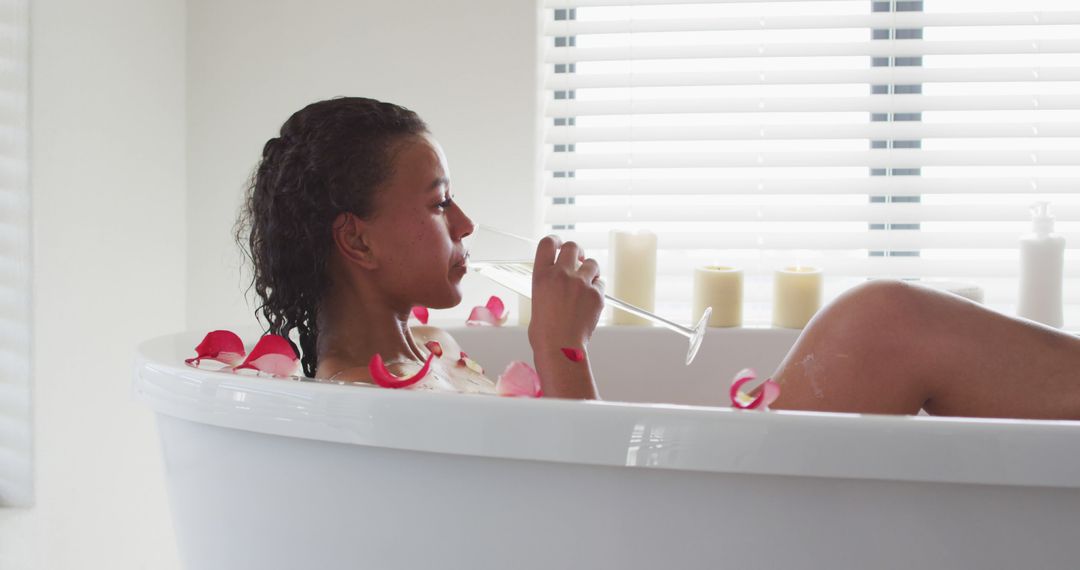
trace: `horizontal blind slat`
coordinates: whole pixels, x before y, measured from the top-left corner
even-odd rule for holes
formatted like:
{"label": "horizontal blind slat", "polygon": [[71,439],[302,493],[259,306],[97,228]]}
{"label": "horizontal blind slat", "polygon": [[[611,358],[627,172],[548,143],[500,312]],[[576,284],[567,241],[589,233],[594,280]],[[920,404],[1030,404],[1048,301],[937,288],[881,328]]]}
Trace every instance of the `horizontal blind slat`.
{"label": "horizontal blind slat", "polygon": [[[983,289],[986,304],[1012,304],[1016,302],[1018,285],[1015,278],[1005,277],[984,276],[979,278],[976,285]],[[771,304],[773,294],[771,273],[764,272],[744,275],[744,303],[749,304],[761,303],[767,306]],[[657,297],[667,299],[680,299],[688,305],[692,294],[692,283],[681,276],[682,272],[671,274],[659,273],[656,286]],[[829,272],[825,287],[827,296],[830,292],[838,293],[865,280],[856,276],[840,276]],[[1080,279],[1071,278],[1065,280],[1063,300],[1065,304],[1080,309]],[[912,279],[911,283],[930,285],[945,280],[933,279]],[[965,281],[952,279],[953,283]],[[681,318],[687,318],[684,314]]]}
{"label": "horizontal blind slat", "polygon": [[[974,263],[961,260],[944,259],[849,257],[798,258],[790,257],[779,259],[774,256],[759,262],[735,263],[719,254],[709,262],[701,260],[668,260],[662,251],[658,259],[657,274],[658,282],[681,280],[683,288],[681,298],[685,298],[692,285],[689,280],[694,268],[702,265],[718,263],[741,267],[747,277],[771,276],[776,269],[799,263],[823,268],[826,275],[826,287],[838,280],[877,278],[895,278],[910,279],[914,278],[943,279],[974,282],[980,286],[989,279],[998,282],[1011,281],[1013,286],[1011,302],[1016,302],[1019,260],[1011,259],[989,263],[985,262]],[[1080,274],[1067,268],[1065,283],[1080,285]],[[1070,298],[1076,298],[1074,289],[1068,293]]]}
{"label": "horizontal blind slat", "polygon": [[[1019,234],[1011,233],[900,231],[828,232],[732,232],[713,231],[709,232],[677,233],[667,232],[659,234],[660,247],[688,250],[731,249],[800,250],[908,250],[937,248],[944,249],[1004,249],[1016,247]],[[575,241],[587,249],[607,247],[608,232],[569,231],[563,234],[563,238]],[[1067,241],[1080,240],[1080,233],[1062,232]]]}
{"label": "horizontal blind slat", "polygon": [[818,97],[742,97],[667,99],[588,100],[568,99],[549,101],[545,108],[546,117],[574,117],[604,115],[658,115],[662,114],[755,113],[859,112],[876,113],[908,113],[928,111],[1058,110],[1070,110],[1080,108],[1080,98],[1076,95],[974,95],[970,96],[898,95],[886,95]]}
{"label": "horizontal blind slat", "polygon": [[864,151],[786,151],[687,153],[592,153],[550,152],[545,155],[545,168],[552,171],[564,171],[588,169],[663,168],[673,169],[682,168],[768,167],[839,167],[843,166],[877,168],[914,168],[939,165],[946,166],[1058,165],[1075,166],[1080,165],[1080,152],[1067,150],[937,151],[914,149],[877,149]]}
{"label": "horizontal blind slat", "polygon": [[1048,66],[1036,68],[1027,67],[979,68],[953,67],[932,68],[920,67],[868,67],[864,69],[835,69],[733,70],[721,72],[625,73],[596,74],[570,73],[547,75],[544,88],[554,90],[570,90],[592,88],[608,88],[743,85],[778,85],[797,84],[810,85],[833,84],[908,84],[942,82],[949,83],[988,82],[1006,83],[1027,82],[1065,82],[1080,81],[1080,67],[1066,66]]}
{"label": "horizontal blind slat", "polygon": [[848,57],[856,56],[879,57],[913,57],[939,55],[1061,54],[1080,51],[1080,40],[1064,39],[1044,39],[1036,41],[1014,40],[964,41],[883,40],[859,42],[809,42],[652,46],[596,47],[592,48],[570,47],[547,47],[544,52],[544,63],[570,63],[637,60],[758,58],[784,57],[789,58]]}
{"label": "horizontal blind slat", "polygon": [[[543,7],[552,9],[613,6],[663,5],[710,4],[738,4],[804,2],[806,0],[581,0],[543,0]],[[814,0],[821,2],[845,2],[850,4],[852,0]]]}
{"label": "horizontal blind slat", "polygon": [[[779,124],[771,123],[698,126],[643,126],[593,127],[561,126],[548,128],[545,135],[545,143],[556,144],[609,141],[767,140],[820,139],[876,139],[983,138],[1080,138],[1080,122],[1000,123],[935,123],[913,122],[868,122],[860,124]],[[1077,95],[1077,108],[1080,109],[1080,95]]]}
{"label": "horizontal blind slat", "polygon": [[544,34],[550,37],[601,34],[648,33],[711,31],[825,29],[868,28],[903,28],[999,26],[1055,26],[1080,24],[1080,11],[1045,11],[1047,12],[928,13],[922,12],[855,14],[808,15],[788,16],[673,18],[584,21],[577,20],[545,21]]}
{"label": "horizontal blind slat", "polygon": [[[821,267],[829,278],[867,278],[878,277],[911,278],[916,277],[982,281],[987,278],[999,281],[1011,280],[1018,287],[1019,261],[1017,252],[985,259],[968,257],[871,257],[843,250],[762,250],[752,253],[752,257],[737,254],[743,251],[724,249],[695,249],[683,250],[668,248],[663,240],[667,236],[661,236],[661,248],[658,252],[657,263],[658,281],[682,279],[689,289],[689,279],[695,267],[706,265],[738,266],[749,276],[771,275],[776,269],[797,264]],[[582,232],[562,232],[561,236],[582,246],[588,256],[598,259],[602,268],[607,267],[607,241],[582,238]],[[1080,281],[1080,263],[1066,263],[1064,277],[1070,282]]]}
{"label": "horizontal blind slat", "polygon": [[1062,193],[1073,194],[1080,193],[1080,180],[1073,178],[1002,178],[978,177],[950,179],[905,176],[901,177],[872,177],[845,179],[840,178],[820,179],[702,178],[672,180],[634,179],[616,179],[594,180],[574,178],[551,178],[545,182],[545,194],[554,197],[564,197],[594,195],[631,195],[636,194],[671,195],[758,194],[762,195],[785,194],[909,194],[949,194]]}
{"label": "horizontal blind slat", "polygon": [[[915,223],[949,221],[1026,222],[1030,220],[1029,210],[1009,204],[981,205],[974,209],[971,204],[948,205],[913,203],[870,203],[859,205],[833,205],[809,206],[804,204],[782,205],[767,204],[763,205],[732,204],[716,205],[691,204],[669,205],[644,204],[634,205],[631,197],[618,204],[588,206],[584,205],[554,205],[547,210],[545,221],[552,224],[592,223],[605,222],[617,223],[631,219],[638,223],[645,222],[853,222],[882,223]],[[1080,205],[1056,205],[1054,215],[1063,219],[1080,219]]]}

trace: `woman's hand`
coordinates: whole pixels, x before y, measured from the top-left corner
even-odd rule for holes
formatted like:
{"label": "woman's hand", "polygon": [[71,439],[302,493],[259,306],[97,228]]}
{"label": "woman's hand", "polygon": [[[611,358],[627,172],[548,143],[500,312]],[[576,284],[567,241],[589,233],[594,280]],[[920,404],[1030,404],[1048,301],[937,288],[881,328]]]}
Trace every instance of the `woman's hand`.
{"label": "woman's hand", "polygon": [[[597,395],[588,358],[586,345],[597,324],[604,305],[604,284],[599,278],[599,267],[594,259],[585,259],[582,251],[573,241],[562,244],[553,235],[542,239],[538,246],[533,267],[532,315],[528,333],[534,353],[534,361],[545,395],[564,398],[595,399]],[[562,352],[563,348],[581,349],[584,358],[579,361],[571,360]]]}
{"label": "woman's hand", "polygon": [[561,245],[555,236],[547,236],[539,243],[533,267],[532,315],[529,328],[529,339],[534,348],[583,348],[597,325],[604,303],[604,284],[599,278],[599,268],[595,259],[585,259],[583,250],[572,241]]}

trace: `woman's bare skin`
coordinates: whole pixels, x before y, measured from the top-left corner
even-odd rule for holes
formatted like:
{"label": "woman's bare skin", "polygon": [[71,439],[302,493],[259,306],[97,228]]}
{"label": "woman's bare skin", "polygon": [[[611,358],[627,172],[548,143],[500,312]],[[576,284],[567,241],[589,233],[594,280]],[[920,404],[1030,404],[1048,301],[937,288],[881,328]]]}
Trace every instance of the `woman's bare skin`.
{"label": "woman's bare skin", "polygon": [[957,296],[900,281],[872,281],[850,290],[822,310],[806,328],[773,377],[782,385],[782,394],[772,407],[784,409],[893,414],[913,414],[924,408],[931,415],[989,417],[1080,419],[1080,338],[1046,326],[1002,315]]}
{"label": "woman's bare skin", "polygon": [[[429,340],[439,340],[445,355],[434,362],[435,374],[417,387],[441,387],[471,391],[493,391],[494,383],[453,365],[461,349],[448,333],[432,328],[411,328],[408,323],[413,304],[445,309],[461,302],[460,280],[465,274],[467,253],[462,240],[474,231],[474,224],[451,198],[448,166],[440,145],[430,135],[403,140],[396,151],[394,175],[376,197],[376,214],[368,220],[343,212],[332,226],[333,245],[326,268],[329,284],[319,307],[316,378],[371,382],[366,364],[378,353],[399,376],[418,369],[429,353],[423,345]],[[591,399],[598,397],[587,354],[587,343],[603,308],[603,288],[596,260],[586,259],[576,244],[547,237],[538,244],[533,273],[533,318],[528,333],[544,395],[566,398]],[[570,362],[560,350],[564,347],[581,348],[586,354],[584,361]]]}
{"label": "woman's bare skin", "polygon": [[[443,351],[443,356],[433,359],[431,372],[415,385],[415,389],[439,390],[466,393],[495,393],[495,383],[484,374],[479,373],[468,367],[458,364],[462,349],[453,337],[445,330],[432,326],[421,325],[410,327],[412,337],[418,345],[425,346],[430,341],[438,341]],[[324,379],[328,380],[360,383],[374,383],[366,365],[342,368],[350,363],[339,363],[331,359],[319,364],[331,370],[336,366],[341,370]],[[401,363],[387,363],[387,367],[391,372],[400,377],[409,376],[419,371],[421,363],[411,360]]]}

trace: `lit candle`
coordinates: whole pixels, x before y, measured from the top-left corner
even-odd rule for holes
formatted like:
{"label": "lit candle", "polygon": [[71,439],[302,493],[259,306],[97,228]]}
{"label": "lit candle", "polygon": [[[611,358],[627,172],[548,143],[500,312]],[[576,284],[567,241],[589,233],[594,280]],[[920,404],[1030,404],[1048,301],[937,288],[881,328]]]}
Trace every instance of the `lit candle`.
{"label": "lit candle", "polygon": [[[611,230],[610,235],[610,258],[612,286],[611,294],[617,298],[649,311],[655,311],[655,297],[657,237],[654,233],[645,230],[634,232]],[[613,315],[613,323],[620,325],[650,325],[649,321],[615,308]]]}
{"label": "lit candle", "polygon": [[709,327],[736,327],[742,325],[743,281],[743,273],[741,269],[722,266],[706,266],[696,268],[694,272],[693,299],[692,313],[690,322],[695,323],[700,319],[706,308],[711,306],[713,310],[708,322]]}
{"label": "lit candle", "polygon": [[773,325],[777,327],[802,329],[821,306],[823,278],[821,269],[802,266],[794,266],[777,270],[774,277]]}

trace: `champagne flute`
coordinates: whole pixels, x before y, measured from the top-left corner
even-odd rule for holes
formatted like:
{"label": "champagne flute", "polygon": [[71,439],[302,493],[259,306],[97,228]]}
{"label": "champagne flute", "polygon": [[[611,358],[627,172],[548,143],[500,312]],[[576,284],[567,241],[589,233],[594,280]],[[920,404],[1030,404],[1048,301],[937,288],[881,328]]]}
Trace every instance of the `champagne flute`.
{"label": "champagne flute", "polygon": [[[532,261],[520,259],[485,259],[475,260],[470,258],[469,265],[479,274],[527,298],[531,298],[532,288]],[[693,361],[702,343],[712,309],[708,307],[696,325],[692,328],[676,323],[649,311],[626,302],[611,295],[604,294],[606,301],[616,308],[648,320],[680,334],[689,339],[689,347],[685,361],[687,366]],[[535,246],[541,239],[532,239],[478,223],[477,230],[512,239]]]}

